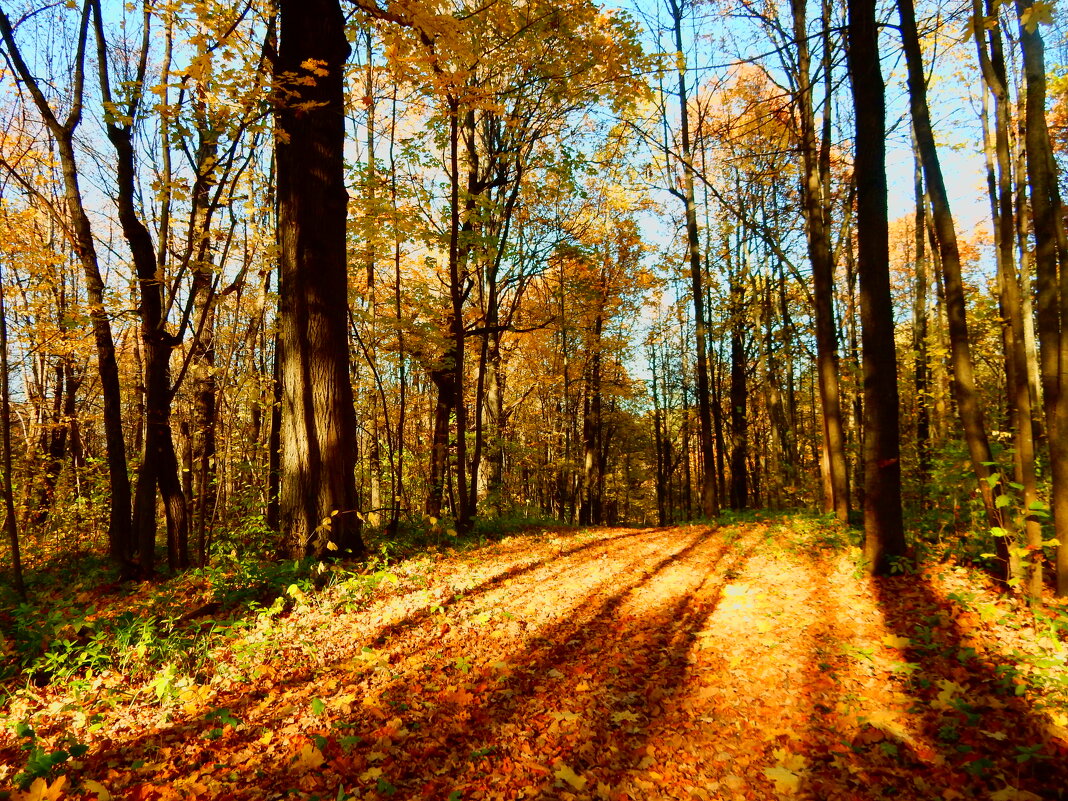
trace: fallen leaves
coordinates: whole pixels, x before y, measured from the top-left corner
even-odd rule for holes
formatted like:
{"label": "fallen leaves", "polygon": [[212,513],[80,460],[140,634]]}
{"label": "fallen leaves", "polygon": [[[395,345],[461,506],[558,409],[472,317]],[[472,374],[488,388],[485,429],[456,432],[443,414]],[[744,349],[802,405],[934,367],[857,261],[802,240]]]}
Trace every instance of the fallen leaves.
{"label": "fallen leaves", "polygon": [[[992,600],[964,613],[949,602],[937,576],[909,576],[880,583],[857,576],[856,554],[808,546],[811,530],[787,522],[637,531],[616,529],[524,538],[392,570],[373,599],[350,608],[342,588],[306,594],[289,617],[263,617],[217,657],[230,676],[173,677],[182,683],[168,704],[150,689],[94,685],[105,701],[83,710],[75,698],[43,693],[36,707],[20,699],[22,717],[33,716],[44,749],[75,733],[92,746],[69,777],[38,777],[14,798],[58,799],[74,792],[108,801],[112,797],[249,799],[289,793],[298,797],[759,801],[776,797],[861,800],[989,797],[991,801],[1033,801],[1051,787],[1064,786],[1059,750],[1068,717],[1051,692],[1038,712],[1033,705],[1038,664],[1056,664],[1065,646],[1048,635],[1029,657],[1019,634],[1004,634],[1011,614]],[[1001,639],[1015,636],[1021,647],[1003,654]],[[18,752],[0,736],[0,760]]]}
{"label": "fallen leaves", "polygon": [[303,772],[319,768],[326,760],[322,752],[316,747],[310,743],[305,743],[295,757],[292,765],[293,769],[299,772]]}
{"label": "fallen leaves", "polygon": [[16,792],[14,796],[15,801],[57,801],[62,798],[70,782],[66,776],[61,776],[51,783],[40,777],[33,780],[28,791],[24,792]]}
{"label": "fallen leaves", "polygon": [[559,780],[569,785],[574,789],[580,791],[585,789],[587,782],[585,778],[579,775],[571,768],[565,764],[561,764],[553,771],[553,775]]}

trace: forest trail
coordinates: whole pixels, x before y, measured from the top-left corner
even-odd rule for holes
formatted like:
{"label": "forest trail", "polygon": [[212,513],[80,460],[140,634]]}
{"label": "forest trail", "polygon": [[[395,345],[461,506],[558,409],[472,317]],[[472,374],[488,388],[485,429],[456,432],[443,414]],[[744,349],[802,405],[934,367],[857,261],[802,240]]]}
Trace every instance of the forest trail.
{"label": "forest trail", "polygon": [[637,530],[609,529],[514,537],[475,550],[410,560],[395,567],[369,597],[347,594],[344,582],[313,597],[300,593],[289,616],[261,615],[261,622],[219,654],[214,676],[186,686],[162,707],[147,688],[122,688],[129,702],[121,705],[98,686],[97,700],[80,703],[81,722],[95,711],[107,724],[88,737],[92,749],[69,774],[69,790],[104,787],[113,798],[528,799],[943,799],[1053,799],[1066,790],[1065,722],[1017,693],[1001,625],[949,601],[953,570],[874,581],[860,575],[854,552],[820,522],[795,520]]}

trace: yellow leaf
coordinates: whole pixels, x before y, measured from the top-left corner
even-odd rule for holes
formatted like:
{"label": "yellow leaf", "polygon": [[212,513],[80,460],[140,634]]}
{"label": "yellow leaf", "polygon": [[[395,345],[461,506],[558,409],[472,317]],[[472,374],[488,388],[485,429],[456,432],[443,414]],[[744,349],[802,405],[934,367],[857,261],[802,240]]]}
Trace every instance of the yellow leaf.
{"label": "yellow leaf", "polygon": [[306,743],[301,749],[296,758],[293,765],[294,769],[301,771],[313,770],[319,767],[326,761],[324,756],[320,750],[311,743]]}
{"label": "yellow leaf", "polygon": [[800,788],[801,781],[801,777],[792,771],[782,767],[764,768],[764,775],[775,783],[775,788],[777,792],[784,793],[797,793]]}
{"label": "yellow leaf", "polygon": [[358,779],[361,783],[365,783],[375,781],[381,776],[383,772],[381,768],[370,768],[359,775]]}
{"label": "yellow leaf", "polygon": [[1001,790],[993,792],[989,796],[992,801],[1041,801],[1041,797],[1025,790],[1020,790],[1010,785]]}
{"label": "yellow leaf", "polygon": [[82,789],[91,793],[95,793],[98,801],[111,801],[112,797],[110,793],[101,783],[92,780],[82,781]]}
{"label": "yellow leaf", "polygon": [[560,767],[554,771],[554,775],[557,779],[565,782],[576,790],[581,791],[585,788],[587,781],[584,777],[579,776],[575,771],[565,764],[561,763]]}
{"label": "yellow leaf", "polygon": [[1044,0],[1035,0],[1030,7],[1023,12],[1020,17],[1020,24],[1030,33],[1034,33],[1039,24],[1052,24],[1053,20],[1053,4]]}
{"label": "yellow leaf", "polygon": [[804,755],[791,753],[785,749],[780,748],[773,752],[779,766],[795,773],[801,773],[807,766],[807,759]]}
{"label": "yellow leaf", "polygon": [[29,791],[22,793],[16,792],[13,797],[19,801],[57,801],[62,797],[69,782],[66,776],[61,776],[50,784],[43,778],[37,777],[31,785]]}
{"label": "yellow leaf", "polygon": [[906,637],[902,637],[891,634],[882,638],[881,642],[889,647],[901,650],[911,646],[911,640]]}
{"label": "yellow leaf", "polygon": [[964,687],[952,681],[943,679],[938,681],[938,685],[940,688],[936,701],[932,704],[935,708],[942,709],[951,709],[951,702],[955,697],[964,693]]}

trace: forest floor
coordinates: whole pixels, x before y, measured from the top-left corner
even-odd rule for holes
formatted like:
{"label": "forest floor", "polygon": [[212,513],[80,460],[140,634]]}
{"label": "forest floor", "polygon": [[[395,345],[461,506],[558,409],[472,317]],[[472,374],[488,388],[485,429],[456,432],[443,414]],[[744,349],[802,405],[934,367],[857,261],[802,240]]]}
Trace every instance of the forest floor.
{"label": "forest floor", "polygon": [[[868,579],[841,532],[814,518],[773,518],[721,526],[553,531],[512,537],[474,549],[420,555],[371,573],[340,574],[320,592],[290,587],[288,603],[260,609],[232,631],[191,676],[168,666],[136,680],[116,667],[41,687],[25,683],[8,698],[0,741],[0,785],[23,781],[9,798],[222,799],[600,799],[990,799],[1000,801],[1068,798],[1068,692],[1063,617],[1040,616],[990,591],[978,573],[944,562],[889,579]],[[27,771],[27,754],[38,758],[36,782]],[[39,761],[62,750],[63,758],[42,769]]]}

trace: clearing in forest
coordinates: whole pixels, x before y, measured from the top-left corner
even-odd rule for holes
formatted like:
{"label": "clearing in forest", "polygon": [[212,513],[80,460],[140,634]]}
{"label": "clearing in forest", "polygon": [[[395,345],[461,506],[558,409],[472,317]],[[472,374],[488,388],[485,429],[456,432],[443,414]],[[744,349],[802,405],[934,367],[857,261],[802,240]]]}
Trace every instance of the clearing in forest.
{"label": "clearing in forest", "polygon": [[[116,671],[100,673],[73,692],[61,686],[27,690],[13,697],[7,717],[33,727],[40,751],[74,737],[89,750],[14,798],[231,799],[635,799],[1059,799],[1068,791],[1064,632],[987,591],[975,574],[947,564],[888,579],[868,579],[839,529],[814,519],[781,519],[731,525],[551,532],[511,538],[473,550],[412,558],[380,573],[375,588],[354,575],[314,594],[293,589],[290,609],[268,609],[214,653],[211,670],[190,678],[164,673],[140,687]],[[0,762],[14,761],[3,780],[10,782],[25,756],[13,726],[0,734]]]}

